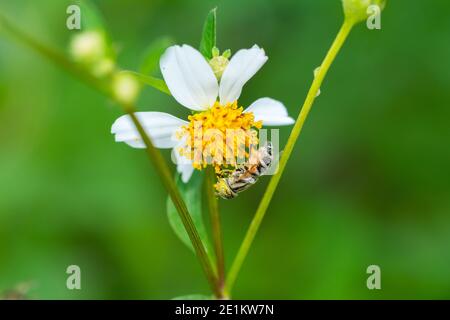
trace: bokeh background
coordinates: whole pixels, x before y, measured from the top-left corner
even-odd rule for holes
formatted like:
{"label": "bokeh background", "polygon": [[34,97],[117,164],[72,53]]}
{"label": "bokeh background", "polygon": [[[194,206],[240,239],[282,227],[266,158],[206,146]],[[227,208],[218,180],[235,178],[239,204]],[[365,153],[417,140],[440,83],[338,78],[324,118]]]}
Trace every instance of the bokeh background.
{"label": "bokeh background", "polygon": [[[354,30],[327,77],[266,216],[235,287],[233,298],[313,299],[450,298],[450,72],[450,4],[447,0],[416,1],[390,1],[382,17],[382,31],[369,31],[363,23]],[[144,153],[114,142],[109,127],[121,113],[117,106],[24,47],[6,39],[0,29],[0,292],[24,282],[31,282],[30,297],[36,299],[168,299],[182,295],[208,292],[208,287],[196,259],[172,232],[166,217],[166,194]],[[271,60],[246,86],[240,102],[245,105],[264,95],[283,100],[292,115],[296,116],[312,80],[313,71],[321,62],[342,21],[341,1],[285,0],[167,1],[159,0],[93,1],[101,10],[112,38],[120,50],[119,61],[122,67],[134,70],[139,66],[145,48],[155,39],[166,34],[180,43],[198,45],[204,18],[210,9],[218,5],[218,47],[235,51],[256,43],[265,48]],[[64,51],[73,32],[65,29],[66,9],[71,1],[39,0],[1,1],[0,11],[22,29]],[[235,200],[221,203],[227,263],[228,267],[243,237],[267,183],[266,177],[256,186]],[[188,114],[173,99],[148,87],[139,100],[140,109],[165,111],[182,116]],[[82,272],[82,291],[66,289],[66,267],[72,264],[80,265]],[[382,273],[382,289],[370,291],[366,286],[366,268],[372,264],[380,265]],[[281,139],[285,142],[291,128],[282,128]]]}

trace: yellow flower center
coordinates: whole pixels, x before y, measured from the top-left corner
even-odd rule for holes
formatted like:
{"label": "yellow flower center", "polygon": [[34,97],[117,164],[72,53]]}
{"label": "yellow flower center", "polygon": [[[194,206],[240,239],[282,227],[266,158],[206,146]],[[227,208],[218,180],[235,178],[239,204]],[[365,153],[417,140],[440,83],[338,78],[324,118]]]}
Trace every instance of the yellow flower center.
{"label": "yellow flower center", "polygon": [[185,139],[185,144],[177,150],[181,155],[193,161],[193,165],[196,169],[200,169],[204,168],[208,165],[213,165],[219,174],[223,169],[236,166],[247,161],[251,149],[256,147],[258,142],[257,129],[261,129],[262,121],[255,121],[253,113],[244,113],[242,107],[238,107],[236,100],[235,102],[222,105],[217,101],[213,107],[205,111],[188,116],[189,124],[183,126],[181,131],[178,135],[178,139]]}

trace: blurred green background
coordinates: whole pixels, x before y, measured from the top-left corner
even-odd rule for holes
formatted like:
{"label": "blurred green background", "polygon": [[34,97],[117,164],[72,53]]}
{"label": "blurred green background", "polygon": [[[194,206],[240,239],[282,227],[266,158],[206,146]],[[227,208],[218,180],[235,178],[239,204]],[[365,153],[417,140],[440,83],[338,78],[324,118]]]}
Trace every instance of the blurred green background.
{"label": "blurred green background", "polygon": [[[363,23],[354,30],[327,77],[266,216],[235,287],[233,298],[315,299],[450,298],[450,89],[450,18],[450,4],[447,0],[416,1],[390,1],[382,17],[382,31],[369,31]],[[197,261],[173,233],[166,218],[166,193],[143,152],[115,143],[110,131],[111,124],[121,113],[119,108],[93,90],[69,76],[36,54],[4,37],[0,32],[0,292],[23,282],[32,282],[30,297],[38,299],[167,299],[182,295],[209,291]],[[112,38],[120,49],[119,60],[122,67],[137,70],[146,47],[159,36],[170,35],[178,42],[198,46],[204,17],[211,8],[218,6],[218,47],[234,51],[257,44],[265,48],[270,60],[246,86],[240,101],[244,106],[265,95],[285,102],[291,115],[296,116],[312,80],[313,71],[321,62],[342,21],[341,1],[294,0],[142,1],[94,0],[103,14]],[[65,51],[72,33],[65,28],[66,10],[71,1],[39,0],[0,1],[0,12],[37,38]],[[259,184],[233,201],[221,201],[226,257],[229,267],[269,179],[264,177]],[[140,110],[166,111],[181,116],[188,114],[173,99],[148,87],[139,100]],[[67,291],[65,269],[72,264],[80,265],[82,272],[82,290]],[[380,265],[382,274],[382,289],[370,291],[366,286],[366,267],[372,264]],[[282,128],[282,143],[286,141],[290,128]]]}

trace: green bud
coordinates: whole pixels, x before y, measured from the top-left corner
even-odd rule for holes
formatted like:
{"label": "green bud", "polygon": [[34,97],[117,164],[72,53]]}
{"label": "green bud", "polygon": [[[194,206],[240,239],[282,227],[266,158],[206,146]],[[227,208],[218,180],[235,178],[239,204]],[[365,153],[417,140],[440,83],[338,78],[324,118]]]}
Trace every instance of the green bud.
{"label": "green bud", "polygon": [[231,51],[232,50],[228,49],[227,50],[223,52],[222,56],[228,59],[231,57]]}
{"label": "green bud", "polygon": [[212,50],[213,59],[209,60],[209,63],[217,79],[220,80],[223,74],[223,73],[229,62],[229,57],[231,56],[231,52],[229,49],[225,51],[222,55],[218,55],[221,53],[219,51],[215,46]]}
{"label": "green bud", "polygon": [[220,52],[218,48],[217,47],[213,47],[212,50],[212,57],[214,58],[219,56],[220,54]]}
{"label": "green bud", "polygon": [[114,76],[112,86],[113,93],[116,99],[120,102],[128,105],[134,103],[138,96],[140,88],[139,84],[135,77],[129,74],[120,72]]}
{"label": "green bud", "polygon": [[368,17],[368,7],[375,5],[379,6],[380,10],[384,9],[387,0],[342,0],[343,4],[344,13],[347,19],[351,20],[356,23],[366,20]]}
{"label": "green bud", "polygon": [[97,62],[92,66],[92,70],[91,70],[94,76],[100,77],[104,77],[110,75],[114,70],[116,66],[115,67],[115,62],[110,58],[105,58]]}

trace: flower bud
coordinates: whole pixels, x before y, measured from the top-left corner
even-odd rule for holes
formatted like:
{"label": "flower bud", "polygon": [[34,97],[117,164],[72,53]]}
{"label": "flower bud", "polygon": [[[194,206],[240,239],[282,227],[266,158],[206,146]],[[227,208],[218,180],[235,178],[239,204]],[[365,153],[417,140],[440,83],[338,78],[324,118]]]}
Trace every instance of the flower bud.
{"label": "flower bud", "polygon": [[70,45],[71,53],[73,57],[77,62],[88,63],[92,63],[97,61],[103,58],[106,54],[106,46],[105,39],[102,33],[97,31],[89,31],[80,33],[74,36]]}
{"label": "flower bud", "polygon": [[220,54],[220,52],[218,48],[217,47],[213,47],[212,50],[212,56],[215,57],[219,56]]}
{"label": "flower bud", "polygon": [[228,49],[227,50],[223,52],[222,56],[228,59],[231,57],[231,51],[232,50]]}
{"label": "flower bud", "polygon": [[344,13],[346,18],[356,23],[366,20],[368,17],[368,11],[367,13],[369,7],[375,5],[379,6],[380,10],[384,9],[387,0],[342,0],[343,4]]}
{"label": "flower bud", "polygon": [[113,93],[115,97],[118,101],[127,105],[134,103],[139,93],[140,87],[138,82],[135,77],[129,74],[121,72],[123,73],[118,73],[114,76],[113,81],[112,87]]}
{"label": "flower bud", "polygon": [[116,66],[114,61],[110,58],[104,58],[96,62],[92,67],[92,74],[95,76],[100,77],[104,77],[110,75],[114,70]]}
{"label": "flower bud", "polygon": [[209,59],[209,64],[211,67],[217,79],[220,80],[226,67],[228,66],[229,60],[228,58],[231,56],[231,50],[226,50],[221,56],[219,51],[215,46],[212,51],[213,57],[210,61]]}

